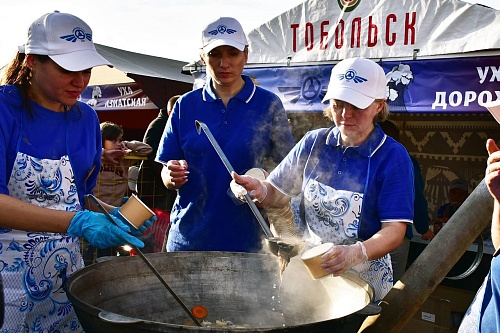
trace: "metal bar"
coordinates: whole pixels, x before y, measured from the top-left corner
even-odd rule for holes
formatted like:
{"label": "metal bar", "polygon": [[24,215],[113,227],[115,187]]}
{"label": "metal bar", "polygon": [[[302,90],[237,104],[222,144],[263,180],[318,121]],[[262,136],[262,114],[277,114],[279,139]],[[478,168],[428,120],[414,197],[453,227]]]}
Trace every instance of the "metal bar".
{"label": "metal bar", "polygon": [[200,127],[204,132],[215,150],[221,159],[224,165],[230,174],[234,169],[224,153],[213,135],[205,123],[195,120],[195,123],[198,134],[201,134]]}
{"label": "metal bar", "polygon": [[[232,166],[219,145],[205,123],[195,120],[195,123],[198,134],[201,134],[200,128],[203,130],[210,142],[221,159],[224,165],[230,174],[234,170]],[[260,212],[248,193],[245,194],[245,199],[255,217],[259,223],[266,237],[267,238],[274,237],[267,223]]]}
{"label": "metal bar", "polygon": [[[150,269],[156,276],[159,280],[167,289],[170,293],[184,310],[191,318],[197,326],[202,326],[198,319],[194,315],[187,307],[173,290],[163,278],[157,270],[145,256],[140,249],[133,245],[129,244],[138,254],[139,256]],[[84,197],[90,198],[97,206],[107,218],[113,224],[117,225],[113,218],[111,216],[99,202],[95,196],[89,194]]]}
{"label": "metal bar", "polygon": [[402,332],[412,317],[467,250],[474,241],[490,223],[494,204],[493,199],[483,179],[452,216],[441,230],[419,255],[400,279],[380,303],[382,307],[381,316],[367,317],[362,327],[358,332],[369,333],[376,333],[380,332],[395,333]]}

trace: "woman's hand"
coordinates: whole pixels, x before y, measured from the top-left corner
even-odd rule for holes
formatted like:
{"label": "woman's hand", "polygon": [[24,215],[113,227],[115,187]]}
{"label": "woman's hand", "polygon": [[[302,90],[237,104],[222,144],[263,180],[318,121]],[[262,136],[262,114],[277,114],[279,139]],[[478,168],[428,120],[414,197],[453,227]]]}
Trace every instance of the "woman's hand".
{"label": "woman's hand", "polygon": [[385,222],[379,231],[370,238],[362,242],[358,242],[352,245],[341,245],[335,246],[329,251],[322,256],[323,260],[322,267],[327,271],[335,275],[342,274],[354,266],[367,260],[371,260],[379,258],[395,250],[403,243],[407,225],[405,222]]}
{"label": "woman's hand", "polygon": [[494,247],[497,251],[500,247],[500,176],[500,150],[496,143],[493,139],[488,139],[486,145],[489,156],[487,162],[487,166],[485,174],[485,183],[494,199],[494,209],[492,217],[492,221],[491,234]]}
{"label": "woman's hand", "polygon": [[434,232],[430,229],[428,229],[426,233],[422,234],[421,235],[422,239],[425,240],[432,240],[435,236]]}
{"label": "woman's hand", "polygon": [[485,182],[492,196],[498,201],[500,201],[500,148],[498,147],[493,139],[488,139],[486,145],[487,150],[489,155],[487,162],[487,166],[485,174]]}
{"label": "woman's hand", "polygon": [[161,173],[162,179],[164,183],[167,188],[173,190],[178,189],[184,185],[188,180],[189,171],[188,170],[188,163],[184,160],[170,160],[164,165]]}
{"label": "woman's hand", "polygon": [[364,262],[368,260],[366,249],[362,242],[358,241],[358,242],[352,245],[343,245],[333,246],[331,250],[330,250],[322,256],[323,263],[322,261],[321,267],[326,271],[334,275],[334,276],[338,276],[346,272],[354,266]]}
{"label": "woman's hand", "polygon": [[246,201],[244,196],[248,193],[250,197],[254,202],[261,203],[265,200],[268,190],[267,186],[258,179],[254,177],[246,175],[238,175],[234,170],[231,174],[233,180],[230,185],[230,187],[233,193],[238,199],[242,201]]}

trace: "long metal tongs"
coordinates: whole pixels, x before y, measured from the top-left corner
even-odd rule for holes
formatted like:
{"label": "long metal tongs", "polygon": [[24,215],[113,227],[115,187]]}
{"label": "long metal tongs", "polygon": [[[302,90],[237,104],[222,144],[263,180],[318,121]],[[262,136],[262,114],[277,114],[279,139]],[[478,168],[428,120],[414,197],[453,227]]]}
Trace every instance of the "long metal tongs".
{"label": "long metal tongs", "polygon": [[[198,319],[194,315],[187,307],[173,290],[163,278],[160,274],[152,264],[145,256],[140,249],[133,245],[130,245],[137,253],[139,256],[150,269],[159,280],[167,289],[170,293],[184,310],[187,313],[197,326],[202,326]],[[91,200],[100,210],[107,218],[110,222],[116,225],[118,225],[111,216],[100,203],[95,196],[91,195],[92,194],[88,194],[84,196]]]}

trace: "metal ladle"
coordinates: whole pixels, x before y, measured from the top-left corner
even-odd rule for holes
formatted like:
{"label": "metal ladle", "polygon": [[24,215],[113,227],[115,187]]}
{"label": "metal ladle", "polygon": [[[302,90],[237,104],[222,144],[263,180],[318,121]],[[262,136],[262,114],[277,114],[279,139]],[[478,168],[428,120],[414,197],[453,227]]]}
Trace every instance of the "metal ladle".
{"label": "metal ladle", "polygon": [[[137,247],[130,244],[130,245],[144,262],[150,269],[159,280],[167,289],[170,293],[183,309],[187,313],[197,326],[202,326],[200,322],[182,301],[179,297],[168,284],[152,264],[145,256],[141,250]],[[117,315],[110,313],[101,313],[100,315],[101,319],[114,322],[117,321],[124,323],[126,323],[132,320],[137,320],[134,318],[128,318],[123,316]],[[118,226],[114,220],[104,207],[99,202],[96,197],[91,194],[87,194],[84,198],[90,199],[100,210],[106,217],[110,222]]]}
{"label": "metal ladle", "polygon": [[[246,202],[260,225],[263,231],[270,250],[274,254],[278,256],[283,254],[289,261],[289,258],[297,255],[304,247],[304,243],[298,240],[287,238],[282,238],[274,236],[262,215],[248,193],[246,193],[244,197]],[[209,129],[205,123],[195,120],[195,123],[198,134],[200,134],[202,129],[215,150],[221,159],[224,165],[230,174],[234,171],[232,166],[219,145]]]}

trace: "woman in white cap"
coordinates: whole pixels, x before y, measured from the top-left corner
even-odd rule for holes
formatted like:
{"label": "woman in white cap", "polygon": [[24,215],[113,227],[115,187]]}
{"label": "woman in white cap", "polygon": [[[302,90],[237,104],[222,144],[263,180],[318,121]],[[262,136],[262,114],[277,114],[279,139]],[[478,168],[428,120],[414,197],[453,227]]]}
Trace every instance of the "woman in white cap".
{"label": "woman in white cap", "polygon": [[[0,271],[4,288],[5,314],[1,332],[79,332],[83,331],[62,287],[63,282],[73,273],[84,266],[80,251],[79,238],[84,237],[97,248],[107,248],[127,244],[143,247],[143,243],[128,233],[129,229],[117,216],[117,208],[112,211],[113,218],[120,228],[108,221],[104,214],[86,210],[84,196],[92,193],[100,167],[102,144],[98,117],[93,109],[77,100],[89,82],[92,67],[110,63],[95,51],[90,27],[73,15],[55,12],[42,16],[30,25],[27,41],[4,71],[0,89],[0,194]],[[106,206],[111,210],[116,207]]]}
{"label": "woman in white cap", "polygon": [[357,275],[371,285],[374,290],[374,301],[379,302],[393,286],[393,276],[389,253],[402,244],[407,224],[412,223],[414,210],[413,169],[408,153],[402,145],[385,134],[377,123],[386,119],[388,112],[385,100],[386,82],[384,70],[373,61],[362,58],[344,59],[334,66],[325,98],[331,104],[325,111],[326,116],[334,122],[334,127],[309,131],[286,157],[270,174],[266,181],[262,182],[248,176],[232,175],[235,181],[246,188],[253,198],[257,198],[262,207],[277,206],[285,196],[295,197],[302,193],[300,208],[301,221],[306,227],[304,238],[310,247],[326,242],[332,242],[336,245],[323,256],[322,268],[337,276],[349,271]]}
{"label": "woman in white cap", "polygon": [[221,17],[209,23],[202,31],[202,49],[201,58],[207,69],[208,79],[204,87],[185,94],[179,98],[168,121],[155,160],[163,164],[162,178],[167,188],[179,191],[171,213],[171,220],[167,243],[167,251],[216,251],[259,252],[262,246],[262,232],[249,207],[233,197],[229,188],[231,177],[218,155],[205,135],[198,134],[195,124],[196,120],[205,123],[216,139],[234,169],[241,173],[255,167],[270,170],[293,148],[294,141],[284,108],[279,98],[273,93],[255,85],[250,77],[241,74],[248,58],[248,42],[242,27],[235,18]]}

